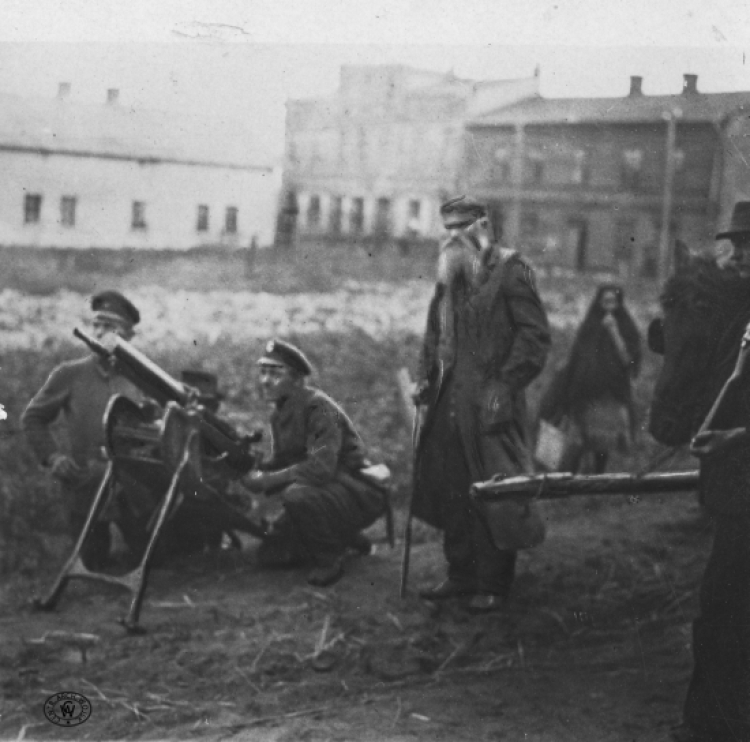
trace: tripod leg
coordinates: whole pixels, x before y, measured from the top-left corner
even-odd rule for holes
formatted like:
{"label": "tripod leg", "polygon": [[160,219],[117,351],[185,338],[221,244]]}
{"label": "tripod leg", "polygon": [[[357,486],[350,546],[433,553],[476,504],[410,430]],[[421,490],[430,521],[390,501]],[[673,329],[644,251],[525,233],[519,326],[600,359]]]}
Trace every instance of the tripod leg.
{"label": "tripod leg", "polygon": [[181,477],[190,459],[190,453],[194,438],[198,433],[191,431],[185,442],[180,463],[174,472],[167,492],[164,497],[153,529],[139,565],[131,574],[133,597],[127,616],[121,622],[130,634],[144,633],[144,629],[138,623],[148,575],[149,565],[158,538],[166,521],[172,505],[178,494],[178,489]]}
{"label": "tripod leg", "polygon": [[89,570],[83,565],[80,555],[83,546],[99,516],[110,492],[110,485],[113,475],[113,464],[110,460],[93,502],[90,508],[84,525],[78,538],[72,553],[61,570],[55,582],[46,597],[42,599],[34,599],[32,603],[33,607],[38,610],[49,611],[54,609],[71,576],[89,574]]}

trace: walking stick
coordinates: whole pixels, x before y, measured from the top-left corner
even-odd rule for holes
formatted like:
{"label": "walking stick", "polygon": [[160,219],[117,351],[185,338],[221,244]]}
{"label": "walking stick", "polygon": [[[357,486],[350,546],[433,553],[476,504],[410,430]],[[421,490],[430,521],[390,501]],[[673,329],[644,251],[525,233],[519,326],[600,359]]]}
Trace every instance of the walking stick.
{"label": "walking stick", "polygon": [[722,409],[726,400],[737,385],[744,373],[750,353],[750,323],[746,328],[741,341],[739,353],[732,373],[724,384],[701,426],[695,436],[710,430]]}
{"label": "walking stick", "polygon": [[404,541],[401,570],[400,591],[400,599],[406,598],[408,576],[410,563],[414,494],[416,487],[418,475],[418,456],[419,442],[422,424],[422,410],[420,405],[417,401],[414,408],[412,431],[413,462],[412,483],[412,489],[404,532]]}
{"label": "walking stick", "polygon": [[412,432],[413,457],[412,488],[404,534],[404,549],[402,559],[402,563],[400,587],[400,598],[405,598],[406,594],[410,561],[414,496],[419,479],[419,458],[421,438],[428,410],[437,406],[442,390],[445,374],[443,362],[438,360],[438,368],[437,379],[433,385],[434,393],[431,397],[431,406],[424,407],[419,402],[415,402]]}

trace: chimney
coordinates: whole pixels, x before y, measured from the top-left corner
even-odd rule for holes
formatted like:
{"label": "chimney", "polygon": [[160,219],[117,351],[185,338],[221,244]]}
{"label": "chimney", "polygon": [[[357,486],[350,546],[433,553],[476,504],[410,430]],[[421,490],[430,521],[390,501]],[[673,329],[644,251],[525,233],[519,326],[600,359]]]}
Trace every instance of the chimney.
{"label": "chimney", "polygon": [[684,74],[683,91],[682,90],[683,95],[689,95],[698,93],[697,87],[697,83],[698,77],[696,74]]}
{"label": "chimney", "polygon": [[67,82],[60,82],[58,88],[57,100],[64,100],[69,97],[71,90],[71,83]]}
{"label": "chimney", "polygon": [[107,89],[107,96],[106,101],[108,105],[116,105],[118,101],[119,97],[119,89],[113,88]]}
{"label": "chimney", "polygon": [[630,76],[630,88],[629,95],[630,97],[639,96],[643,95],[642,88],[642,84],[643,78],[640,76]]}

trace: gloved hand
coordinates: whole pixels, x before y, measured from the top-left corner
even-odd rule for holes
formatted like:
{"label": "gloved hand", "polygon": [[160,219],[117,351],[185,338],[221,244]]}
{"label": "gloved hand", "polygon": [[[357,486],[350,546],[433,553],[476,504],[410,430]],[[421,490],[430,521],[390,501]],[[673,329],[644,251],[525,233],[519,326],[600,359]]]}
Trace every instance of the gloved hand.
{"label": "gloved hand", "polygon": [[53,477],[62,480],[71,479],[82,474],[84,470],[76,464],[69,456],[61,453],[56,453],[50,458],[49,463],[51,473]]}
{"label": "gloved hand", "polygon": [[690,443],[690,452],[697,457],[708,456],[726,447],[730,444],[744,438],[748,432],[746,428],[736,428],[725,430],[708,430],[697,434]]}
{"label": "gloved hand", "polygon": [[249,490],[253,492],[261,492],[270,493],[271,491],[281,489],[292,482],[292,478],[288,469],[283,469],[275,471],[262,471],[254,469],[244,480]]}
{"label": "gloved hand", "polygon": [[412,398],[415,405],[419,405],[426,404],[430,393],[430,385],[428,380],[422,380],[424,381],[418,382],[412,395]]}

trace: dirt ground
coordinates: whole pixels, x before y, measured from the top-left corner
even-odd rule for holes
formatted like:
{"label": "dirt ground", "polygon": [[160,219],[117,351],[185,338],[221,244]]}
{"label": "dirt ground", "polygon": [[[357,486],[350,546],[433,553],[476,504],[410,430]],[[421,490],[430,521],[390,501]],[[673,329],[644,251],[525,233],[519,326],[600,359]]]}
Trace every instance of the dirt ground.
{"label": "dirt ground", "polygon": [[[198,556],[153,572],[141,617],[148,634],[128,637],[116,621],[128,605],[125,592],[101,584],[73,582],[54,614],[32,613],[24,605],[33,589],[41,590],[46,582],[8,582],[2,590],[0,613],[0,739],[181,739],[274,741],[322,740],[497,740],[539,742],[666,741],[669,727],[678,720],[690,670],[690,622],[696,610],[698,581],[710,546],[710,525],[698,508],[694,494],[640,498],[587,498],[544,504],[549,536],[543,546],[521,555],[513,599],[504,614],[470,617],[460,604],[435,606],[418,601],[416,589],[442,577],[444,568],[438,535],[425,528],[417,528],[409,598],[398,599],[400,544],[392,552],[384,541],[382,524],[374,525],[375,553],[348,561],[346,577],[331,589],[311,589],[300,570],[263,572],[254,564],[253,547]],[[92,715],[85,724],[68,730],[48,724],[42,713],[44,699],[60,690],[82,693],[92,702]],[[86,653],[55,636],[52,631],[87,632],[99,637]]]}

